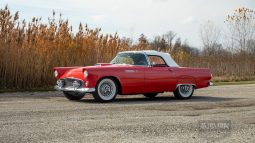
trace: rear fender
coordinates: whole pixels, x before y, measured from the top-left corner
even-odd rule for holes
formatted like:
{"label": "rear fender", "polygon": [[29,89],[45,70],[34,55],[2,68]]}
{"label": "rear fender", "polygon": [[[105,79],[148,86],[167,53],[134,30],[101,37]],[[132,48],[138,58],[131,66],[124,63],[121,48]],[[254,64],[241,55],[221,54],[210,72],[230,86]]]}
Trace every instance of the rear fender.
{"label": "rear fender", "polygon": [[197,87],[195,78],[187,76],[183,76],[185,77],[180,77],[182,78],[178,80],[176,87],[177,90],[178,86],[183,85],[192,85],[196,88]]}

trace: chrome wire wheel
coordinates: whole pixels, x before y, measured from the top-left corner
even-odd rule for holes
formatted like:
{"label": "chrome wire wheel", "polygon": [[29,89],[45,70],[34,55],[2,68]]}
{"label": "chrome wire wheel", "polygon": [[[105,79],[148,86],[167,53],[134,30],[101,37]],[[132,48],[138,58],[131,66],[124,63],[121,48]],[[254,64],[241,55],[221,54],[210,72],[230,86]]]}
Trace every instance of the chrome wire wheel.
{"label": "chrome wire wheel", "polygon": [[98,83],[96,91],[95,96],[94,96],[96,100],[101,101],[107,101],[105,102],[113,100],[117,94],[117,86],[113,80],[109,78],[104,78],[106,79],[103,79]]}
{"label": "chrome wire wheel", "polygon": [[188,85],[179,85],[175,91],[174,92],[174,96],[178,99],[190,99],[188,98],[192,97],[194,90],[194,86],[192,85],[186,84]]}
{"label": "chrome wire wheel", "polygon": [[182,97],[189,97],[193,91],[193,86],[191,85],[180,85],[179,87],[179,91]]}

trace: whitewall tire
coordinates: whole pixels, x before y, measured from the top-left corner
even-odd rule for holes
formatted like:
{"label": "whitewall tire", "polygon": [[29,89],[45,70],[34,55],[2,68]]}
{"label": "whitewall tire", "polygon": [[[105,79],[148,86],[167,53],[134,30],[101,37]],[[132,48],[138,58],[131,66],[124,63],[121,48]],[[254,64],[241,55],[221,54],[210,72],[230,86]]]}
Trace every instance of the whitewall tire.
{"label": "whitewall tire", "polygon": [[175,91],[174,90],[174,94],[175,98],[180,99],[188,99],[192,97],[194,90],[194,86],[192,85],[179,85]]}
{"label": "whitewall tire", "polygon": [[103,79],[102,79],[97,83],[96,90],[93,94],[93,98],[94,97],[96,101],[103,102],[109,102],[115,99],[116,96],[118,92],[118,87],[116,83],[113,79],[109,78],[105,78]]}

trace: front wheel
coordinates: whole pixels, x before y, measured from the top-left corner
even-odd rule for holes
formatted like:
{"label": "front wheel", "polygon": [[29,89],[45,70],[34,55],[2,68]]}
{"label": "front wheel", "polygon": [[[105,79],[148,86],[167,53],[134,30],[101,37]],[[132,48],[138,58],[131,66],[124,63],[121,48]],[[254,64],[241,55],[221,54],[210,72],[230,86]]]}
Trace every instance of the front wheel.
{"label": "front wheel", "polygon": [[116,96],[118,92],[118,87],[116,83],[113,79],[109,78],[105,78],[101,80],[97,83],[96,90],[93,94],[93,98],[94,97],[96,101],[101,102],[109,102],[115,99]]}
{"label": "front wheel", "polygon": [[85,95],[85,93],[74,92],[68,91],[63,91],[64,94],[67,99],[72,100],[78,100],[82,99]]}
{"label": "front wheel", "polygon": [[175,98],[180,99],[188,99],[192,97],[194,90],[194,86],[192,85],[179,85],[175,91],[174,90],[174,94]]}

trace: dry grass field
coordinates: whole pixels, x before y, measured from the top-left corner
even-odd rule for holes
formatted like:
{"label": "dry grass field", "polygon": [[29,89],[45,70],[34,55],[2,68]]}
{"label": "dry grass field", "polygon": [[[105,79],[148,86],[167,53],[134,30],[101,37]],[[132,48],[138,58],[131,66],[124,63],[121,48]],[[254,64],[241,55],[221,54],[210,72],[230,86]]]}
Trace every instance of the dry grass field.
{"label": "dry grass field", "polygon": [[23,20],[19,18],[19,12],[12,13],[7,6],[0,9],[0,83],[0,87],[4,89],[22,89],[43,88],[53,87],[55,81],[52,69],[57,66],[79,66],[92,65],[99,62],[109,62],[115,56],[117,52],[127,50],[136,50],[151,49],[158,50],[170,53],[175,60],[182,66],[197,67],[209,67],[214,75],[213,81],[230,81],[251,80],[255,80],[255,57],[254,53],[248,52],[232,52],[225,50],[215,51],[215,54],[206,54],[206,52],[194,52],[194,49],[177,39],[175,43],[165,41],[162,39],[152,42],[148,41],[144,35],[141,35],[137,42],[133,42],[128,38],[120,38],[117,33],[112,35],[110,34],[102,34],[100,28],[94,29],[89,28],[86,24],[81,23],[77,32],[73,32],[73,28],[67,19],[62,19],[61,14],[57,17],[54,11],[49,18],[48,23],[42,22],[41,18],[34,18],[30,21]]}

